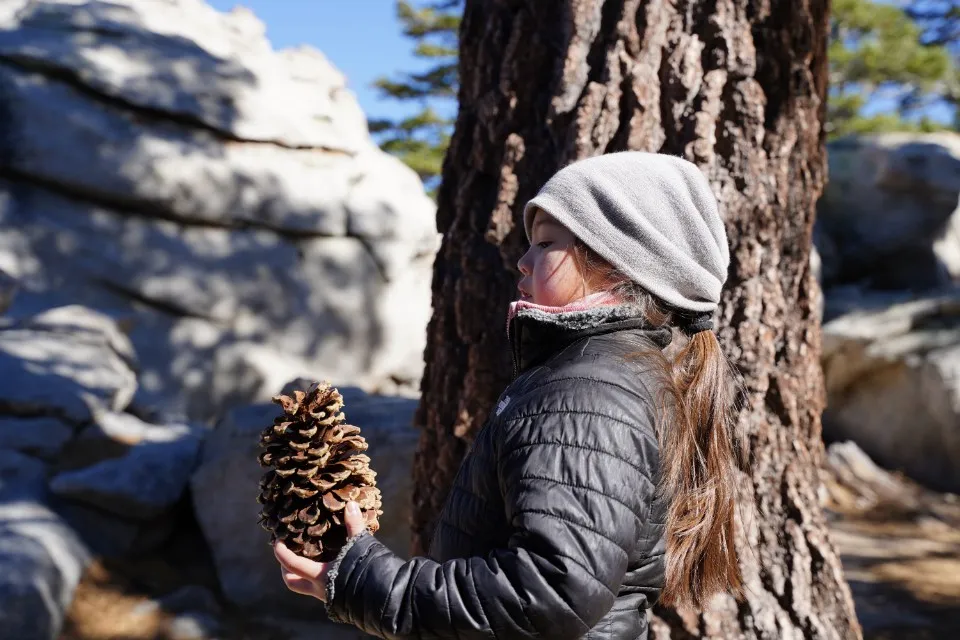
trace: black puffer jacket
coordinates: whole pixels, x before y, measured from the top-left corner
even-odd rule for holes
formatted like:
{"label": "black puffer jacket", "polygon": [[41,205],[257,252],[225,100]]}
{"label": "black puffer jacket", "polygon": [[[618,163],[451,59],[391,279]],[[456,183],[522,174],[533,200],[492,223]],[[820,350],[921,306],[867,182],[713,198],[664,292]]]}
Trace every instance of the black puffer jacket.
{"label": "black puffer jacket", "polygon": [[328,609],[332,618],[386,638],[545,638],[638,639],[647,637],[646,612],[664,583],[663,500],[654,496],[659,452],[654,431],[653,379],[640,371],[640,364],[625,357],[639,349],[664,348],[670,341],[669,330],[647,331],[640,320],[622,317],[622,310],[608,308],[556,316],[529,309],[512,320],[511,335],[519,376],[503,393],[494,414],[479,433],[460,470],[438,524],[429,558],[400,559],[369,534],[356,539],[332,568]]}

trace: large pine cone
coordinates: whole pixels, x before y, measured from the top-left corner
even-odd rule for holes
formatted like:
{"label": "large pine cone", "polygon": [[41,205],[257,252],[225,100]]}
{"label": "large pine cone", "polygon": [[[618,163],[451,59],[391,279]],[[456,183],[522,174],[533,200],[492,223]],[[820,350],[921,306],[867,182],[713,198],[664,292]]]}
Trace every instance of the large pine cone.
{"label": "large pine cone", "polygon": [[297,554],[324,562],[333,560],[347,539],[342,514],[348,500],[359,503],[370,532],[379,529],[378,515],[382,515],[380,490],[375,487],[375,473],[369,466],[370,458],[362,453],[368,446],[358,427],[345,424],[342,395],[326,383],[314,383],[307,392],[294,391],[293,398],[279,394],[272,400],[281,405],[284,412],[261,435],[260,465],[270,467],[261,480],[258,501],[262,506],[261,523],[272,535],[272,541],[280,540]]}

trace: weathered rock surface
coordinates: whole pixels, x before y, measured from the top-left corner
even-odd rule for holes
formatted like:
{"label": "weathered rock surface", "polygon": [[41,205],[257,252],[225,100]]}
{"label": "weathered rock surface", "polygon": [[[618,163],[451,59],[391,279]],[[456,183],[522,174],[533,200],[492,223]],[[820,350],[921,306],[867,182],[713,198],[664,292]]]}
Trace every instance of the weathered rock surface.
{"label": "weathered rock surface", "polygon": [[109,558],[129,557],[133,554],[138,555],[150,553],[165,543],[175,531],[178,521],[167,511],[152,519],[130,518],[97,508],[86,503],[63,499],[58,499],[55,505],[56,512],[73,530],[91,552],[98,557]]}
{"label": "weathered rock surface", "polygon": [[960,491],[960,293],[955,292],[891,304],[887,294],[878,305],[863,304],[861,310],[848,312],[826,323],[823,330],[823,364],[829,404],[824,416],[824,435],[831,440],[853,440],[872,458],[887,468],[899,469],[928,486],[941,490]]}
{"label": "weathered rock surface", "polygon": [[0,416],[0,450],[11,450],[42,458],[48,460],[56,457],[68,440],[74,436],[74,427],[54,417],[48,416],[29,417],[23,418],[12,416]]}
{"label": "weathered rock surface", "polygon": [[370,447],[368,453],[371,459],[371,466],[377,473],[377,485],[382,495],[384,514],[379,518],[380,526],[377,537],[395,553],[403,557],[409,557],[410,533],[410,507],[412,503],[412,464],[420,433],[413,427],[413,418],[419,401],[401,397],[371,396],[356,388],[342,389],[349,423],[359,426]]}
{"label": "weathered rock surface", "polygon": [[0,490],[0,629],[16,638],[55,638],[91,550],[106,555],[123,553],[133,548],[147,550],[169,532],[169,526],[157,518],[182,496],[197,459],[200,437],[196,430],[180,425],[150,425],[123,411],[129,408],[137,390],[136,359],[130,342],[111,318],[83,306],[54,307],[34,316],[0,319]]}
{"label": "weathered rock surface", "polygon": [[830,180],[818,207],[816,238],[823,263],[823,279],[827,286],[855,282],[877,289],[925,290],[960,278],[960,211],[957,206],[960,193],[960,135],[953,133],[914,134],[910,133],[891,133],[836,140],[828,146]]}
{"label": "weathered rock surface", "polygon": [[[185,425],[149,425],[130,415],[108,415],[97,417],[96,430],[108,430],[104,434],[112,441],[127,444],[130,448],[122,455],[105,459],[81,468],[63,471],[52,478],[49,485],[54,495],[83,503],[126,518],[147,519],[160,515],[179,500],[187,486],[198,459],[201,437],[198,431]],[[99,438],[82,434],[81,438],[86,437],[96,442]],[[108,433],[111,428],[121,433]]]}
{"label": "weathered rock surface", "polygon": [[899,133],[864,136],[837,140],[829,144],[830,182],[819,205],[815,234],[824,298],[823,362],[829,403],[824,418],[824,436],[832,440],[852,440],[881,465],[902,471],[929,486],[945,490],[960,489],[960,349],[960,302],[957,285],[960,279],[960,137],[953,133],[921,134]]}
{"label": "weathered rock surface", "polygon": [[47,467],[42,461],[24,454],[0,448],[0,498],[7,502],[21,500],[43,500],[46,496],[46,481]]}
{"label": "weathered rock surface", "polygon": [[257,461],[259,434],[276,416],[276,405],[259,404],[240,408],[230,412],[220,421],[204,443],[200,466],[191,479],[191,493],[196,516],[213,555],[220,583],[226,597],[235,604],[246,607],[260,606],[275,607],[304,611],[310,609],[302,599],[287,591],[280,577],[269,543],[269,534],[259,526],[258,484],[262,472]]}
{"label": "weathered rock surface", "polygon": [[[23,67],[57,71],[73,82],[85,85],[99,94],[134,107],[185,118],[235,139],[268,141],[292,147],[320,147],[352,152],[369,142],[358,130],[365,120],[355,101],[342,90],[342,82],[319,52],[304,48],[274,53],[266,39],[264,26],[249,10],[239,9],[225,15],[199,0],[182,0],[148,3],[133,1],[9,0],[0,16],[0,56]],[[355,125],[341,131],[340,124]]]}
{"label": "weathered rock surface", "polygon": [[20,640],[53,640],[58,637],[65,611],[72,601],[74,591],[89,557],[87,550],[68,526],[46,505],[45,466],[40,461],[12,451],[0,449],[0,632],[3,636]]}
{"label": "weathered rock surface", "polygon": [[[190,481],[195,511],[213,554],[221,584],[227,597],[237,605],[272,607],[289,610],[312,610],[300,598],[289,593],[283,585],[269,542],[269,534],[258,525],[259,506],[256,502],[259,481],[264,471],[258,464],[256,457],[260,433],[280,412],[274,404],[258,404],[234,410],[216,427],[205,443],[200,467]],[[383,512],[379,537],[398,554],[407,555],[409,540],[409,506],[411,498],[411,464],[418,436],[411,424],[417,401],[404,398],[371,396],[356,388],[339,388],[344,395],[346,420],[360,427],[369,444],[370,465],[378,472],[377,483],[383,495]]]}
{"label": "weathered rock surface", "polygon": [[0,268],[13,269],[22,289],[10,311],[16,317],[58,300],[100,308],[127,325],[139,358],[141,383],[137,405],[173,417],[211,418],[224,406],[264,399],[285,379],[305,373],[374,389],[414,388],[421,372],[433,253],[437,247],[433,206],[414,173],[372,144],[361,112],[341,77],[318,52],[305,48],[275,53],[265,39],[262,25],[245,9],[221,15],[198,0],[173,0],[161,3],[51,0],[44,2],[15,2],[0,13],[0,91],[3,95],[0,138],[7,146],[5,180],[0,180]]}
{"label": "weathered rock surface", "polygon": [[78,424],[89,421],[93,406],[111,410],[121,410],[129,404],[135,394],[137,383],[133,368],[133,353],[128,340],[105,315],[77,306],[67,306],[53,309],[18,322],[6,322],[0,329],[0,413],[11,413],[23,416],[55,416],[71,423]]}

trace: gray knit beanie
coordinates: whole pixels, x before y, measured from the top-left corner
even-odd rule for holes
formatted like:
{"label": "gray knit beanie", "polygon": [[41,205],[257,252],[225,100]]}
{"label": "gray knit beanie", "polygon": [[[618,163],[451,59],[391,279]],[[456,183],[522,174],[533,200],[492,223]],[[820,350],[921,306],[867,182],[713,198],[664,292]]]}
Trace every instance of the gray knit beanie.
{"label": "gray knit beanie", "polygon": [[641,152],[619,152],[593,157],[573,163],[557,172],[526,206],[524,212],[525,230],[529,241],[536,209],[542,209],[564,225],[591,249],[634,282],[676,308],[698,313],[711,312],[717,307],[729,264],[729,251],[725,229],[719,214],[716,200],[706,178],[694,164],[673,156]]}

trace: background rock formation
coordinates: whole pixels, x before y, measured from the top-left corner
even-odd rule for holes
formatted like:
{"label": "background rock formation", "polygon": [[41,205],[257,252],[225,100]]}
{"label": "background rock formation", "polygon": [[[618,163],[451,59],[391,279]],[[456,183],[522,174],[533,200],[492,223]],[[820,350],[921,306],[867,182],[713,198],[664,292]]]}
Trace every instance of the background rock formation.
{"label": "background rock formation", "polygon": [[829,146],[830,182],[819,206],[815,235],[822,263],[821,278],[824,288],[823,366],[828,397],[823,434],[830,440],[852,440],[885,467],[902,471],[933,489],[960,492],[960,286],[960,134],[910,134],[897,133],[838,140]]}
{"label": "background rock formation", "polygon": [[237,401],[262,400],[296,374],[309,373],[374,390],[413,389],[419,379],[429,303],[430,266],[436,244],[434,208],[413,171],[378,149],[367,134],[364,117],[340,75],[319,52],[308,48],[273,52],[260,24],[247,10],[222,15],[198,0],[151,2],[12,1],[0,10],[0,267],[18,280],[23,290],[10,314],[15,317],[62,302],[79,303],[104,311],[124,325],[140,360],[138,407],[206,420]]}
{"label": "background rock formation", "polygon": [[960,191],[960,135],[944,132],[932,134],[891,133],[841,139],[829,144],[829,182],[819,203],[816,226],[818,247],[823,263],[823,280],[826,287],[854,283],[874,289],[919,291],[951,283],[960,277],[960,215],[957,210]]}

